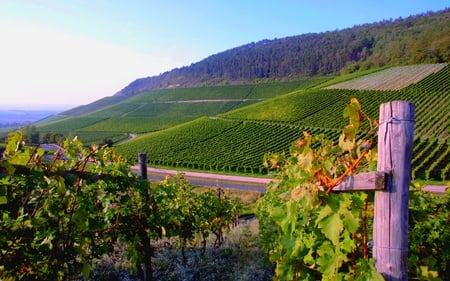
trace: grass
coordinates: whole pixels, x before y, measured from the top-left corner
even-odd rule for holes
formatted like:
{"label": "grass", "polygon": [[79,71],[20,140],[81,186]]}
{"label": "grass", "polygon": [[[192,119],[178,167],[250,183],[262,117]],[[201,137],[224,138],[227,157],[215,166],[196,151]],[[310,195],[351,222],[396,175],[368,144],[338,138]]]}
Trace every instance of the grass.
{"label": "grass", "polygon": [[[159,249],[157,255],[154,260],[155,269],[153,274],[154,280],[244,280],[272,280],[273,274],[273,269],[267,260],[267,256],[258,244],[258,237],[259,229],[257,219],[251,219],[246,221],[242,221],[238,227],[229,230],[226,234],[224,243],[219,247],[208,247],[203,254],[199,243],[194,240],[187,252],[188,262],[183,265],[181,254],[178,249],[165,247]],[[209,244],[213,244],[210,240]]]}
{"label": "grass", "polygon": [[417,180],[412,180],[412,184],[417,184],[421,186],[433,185],[444,186],[450,187],[450,182],[449,180],[445,181],[432,180],[428,180],[416,179]]}
{"label": "grass", "polygon": [[[241,219],[239,225],[228,230],[225,234],[224,243],[218,247],[214,247],[213,237],[208,238],[207,247],[203,252],[200,239],[191,241],[186,252],[187,262],[183,264],[183,258],[176,239],[155,241],[153,246],[156,250],[156,254],[152,261],[153,269],[153,280],[175,281],[182,280],[188,281],[201,280],[227,281],[231,280],[266,281],[272,280],[273,274],[273,266],[268,261],[268,257],[259,244],[259,226],[256,218]],[[109,255],[97,260],[94,273],[90,280],[100,281],[107,280],[125,280],[138,281],[139,279],[128,270],[130,264],[124,255],[125,249],[116,244],[115,249],[115,255]]]}

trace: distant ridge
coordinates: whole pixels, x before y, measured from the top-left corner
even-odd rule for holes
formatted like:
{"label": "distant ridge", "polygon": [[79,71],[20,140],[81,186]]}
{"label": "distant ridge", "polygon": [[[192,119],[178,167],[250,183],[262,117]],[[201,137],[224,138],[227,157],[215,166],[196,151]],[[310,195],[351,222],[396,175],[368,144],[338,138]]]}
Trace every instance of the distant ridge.
{"label": "distant ridge", "polygon": [[56,114],[62,111],[62,110],[53,109],[51,108],[47,110],[43,109],[23,108],[21,109],[0,109],[0,128],[10,128],[14,129],[22,127],[30,124],[48,116]]}
{"label": "distant ridge", "polygon": [[119,96],[132,96],[150,90],[168,88],[250,83],[262,80],[281,80],[347,73],[388,65],[404,65],[424,63],[450,63],[450,7],[441,11],[425,13],[395,20],[386,20],[374,23],[355,26],[347,29],[318,33],[313,33],[277,39],[254,42],[219,53],[187,66],[171,70],[156,76],[137,79],[114,95]]}

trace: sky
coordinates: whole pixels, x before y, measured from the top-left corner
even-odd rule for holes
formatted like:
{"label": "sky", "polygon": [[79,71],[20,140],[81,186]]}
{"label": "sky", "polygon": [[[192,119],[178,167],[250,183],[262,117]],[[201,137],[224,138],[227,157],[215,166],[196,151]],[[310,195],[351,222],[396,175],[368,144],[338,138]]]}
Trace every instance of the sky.
{"label": "sky", "polygon": [[41,106],[69,107],[87,104],[104,97],[111,96],[138,78],[152,76],[199,61],[211,55],[252,42],[269,39],[348,28],[355,25],[405,17],[431,11],[437,11],[450,7],[450,0],[339,0],[193,0],[69,0],[0,0],[0,105],[4,109],[16,104],[20,107]]}

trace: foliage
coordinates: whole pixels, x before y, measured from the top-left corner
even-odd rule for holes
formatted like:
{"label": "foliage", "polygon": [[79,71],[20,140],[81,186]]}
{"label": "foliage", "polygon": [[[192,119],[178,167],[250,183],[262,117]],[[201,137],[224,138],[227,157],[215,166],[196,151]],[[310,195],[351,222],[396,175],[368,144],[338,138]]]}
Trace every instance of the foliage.
{"label": "foliage", "polygon": [[0,247],[0,279],[7,280],[16,278],[22,280],[61,280],[72,279],[82,273],[85,278],[89,277],[94,266],[94,260],[112,251],[112,246],[117,243],[125,245],[128,258],[134,269],[139,271],[143,280],[151,279],[151,260],[154,254],[151,242],[164,236],[181,238],[184,250],[187,241],[194,238],[199,232],[205,235],[210,231],[220,232],[232,222],[240,210],[239,203],[226,196],[213,200],[214,192],[208,191],[197,195],[181,176],[152,185],[147,180],[139,180],[130,170],[128,165],[106,145],[102,147],[92,146],[88,149],[83,149],[82,143],[75,138],[71,140],[65,140],[60,150],[48,155],[41,147],[25,146],[21,132],[10,133],[8,143],[0,163]]}
{"label": "foliage", "polygon": [[374,67],[422,63],[450,62],[450,54],[448,49],[450,38],[449,16],[450,10],[447,8],[435,13],[429,12],[404,18],[385,20],[344,29],[319,33],[311,33],[283,38],[249,43],[211,56],[201,61],[182,68],[177,68],[159,75],[135,80],[119,92],[120,95],[130,96],[154,89],[170,87],[197,87],[205,85],[233,84],[260,80],[293,79],[291,78],[338,74],[342,72],[348,73]]}
{"label": "foliage", "polygon": [[411,186],[410,192],[409,221],[409,236],[408,263],[410,275],[418,277],[419,280],[446,280],[450,274],[450,266],[448,262],[450,259],[450,228],[447,226],[450,221],[450,189],[447,188],[446,194],[438,195],[422,190],[421,185]]}
{"label": "foliage", "polygon": [[276,263],[275,280],[383,280],[382,276],[375,270],[373,260],[369,259],[366,246],[367,236],[367,219],[370,215],[367,205],[369,195],[363,192],[347,193],[331,193],[332,189],[342,180],[343,176],[353,172],[357,169],[375,169],[376,153],[372,148],[374,137],[372,123],[369,119],[368,131],[365,139],[355,140],[361,128],[364,116],[359,102],[353,98],[343,113],[349,119],[349,123],[343,130],[338,146],[320,136],[313,136],[305,131],[303,139],[299,139],[292,145],[289,156],[273,154],[267,157],[267,165],[277,170],[278,178],[271,182],[260,203],[258,218],[260,222],[263,242],[272,262]]}
{"label": "foliage", "polygon": [[130,189],[136,182],[135,178],[129,171],[128,166],[109,149],[94,146],[89,149],[82,149],[82,143],[76,139],[64,141],[64,154],[61,149],[48,157],[42,148],[25,146],[20,132],[9,134],[9,141],[1,165],[0,211],[1,215],[0,227],[2,235],[0,239],[1,254],[0,277],[5,278],[12,276],[25,280],[35,279],[58,280],[82,272],[87,277],[92,266],[91,259],[105,252],[112,237],[105,234],[111,232],[119,212],[118,208],[112,207],[115,202],[121,200],[116,191]]}

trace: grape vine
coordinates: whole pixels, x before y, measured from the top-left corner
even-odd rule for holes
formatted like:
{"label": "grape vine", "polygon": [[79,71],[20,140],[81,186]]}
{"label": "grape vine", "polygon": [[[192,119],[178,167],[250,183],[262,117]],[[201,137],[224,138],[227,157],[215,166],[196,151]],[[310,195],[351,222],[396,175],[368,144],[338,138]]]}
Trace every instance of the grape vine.
{"label": "grape vine", "polygon": [[435,194],[423,191],[419,184],[415,184],[410,187],[409,227],[409,241],[408,268],[410,279],[424,280],[447,280],[450,275],[450,266],[448,261],[450,260],[450,229],[448,226],[450,219],[450,188],[443,194]]}
{"label": "grape vine", "polygon": [[152,280],[151,260],[154,255],[152,242],[163,237],[179,237],[184,251],[188,241],[194,238],[200,233],[205,237],[213,232],[220,238],[222,231],[232,223],[240,209],[239,203],[224,194],[219,197],[213,189],[199,194],[179,176],[157,183],[140,180],[131,171],[129,165],[108,146],[95,146],[85,149],[77,138],[65,140],[60,149],[49,154],[41,147],[27,146],[23,140],[21,132],[9,133],[9,140],[0,164],[0,274],[0,280],[73,280],[81,275],[87,280],[95,267],[94,260],[113,251],[113,246],[118,243],[125,247],[128,259],[133,266],[126,269],[138,272],[142,280]]}
{"label": "grape vine", "polygon": [[[271,182],[259,205],[258,212],[263,242],[272,262],[276,263],[275,280],[383,280],[382,276],[376,271],[373,261],[367,254],[367,225],[373,215],[368,207],[369,194],[363,192],[347,193],[332,193],[332,189],[346,176],[356,171],[374,170],[377,156],[373,148],[377,123],[363,114],[359,102],[354,98],[344,110],[344,117],[349,118],[349,123],[344,129],[339,141],[339,145],[334,145],[332,141],[326,140],[323,135],[312,136],[305,131],[302,139],[297,140],[291,147],[290,156],[275,154],[266,156],[266,165],[276,170],[278,179]],[[365,139],[356,140],[362,129],[366,129]]]}

